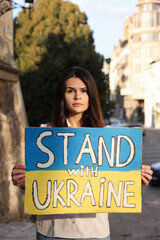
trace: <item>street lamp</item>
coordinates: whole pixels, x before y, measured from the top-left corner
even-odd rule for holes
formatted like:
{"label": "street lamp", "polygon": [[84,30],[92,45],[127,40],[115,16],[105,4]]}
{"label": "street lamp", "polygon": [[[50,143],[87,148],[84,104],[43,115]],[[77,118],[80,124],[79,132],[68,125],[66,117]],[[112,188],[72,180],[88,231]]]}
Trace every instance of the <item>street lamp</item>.
{"label": "street lamp", "polygon": [[108,122],[110,125],[110,117],[111,111],[110,107],[111,109],[110,104],[110,68],[111,58],[105,58],[105,60],[108,66],[108,71],[107,78],[108,82],[107,80],[108,86],[108,100],[107,98],[108,102],[108,107],[107,112],[108,118]]}
{"label": "street lamp", "polygon": [[[4,14],[9,11],[17,8],[28,9],[28,7],[23,6],[20,4],[12,0],[0,0],[0,17]],[[25,0],[25,3],[33,4],[34,2],[34,0]],[[29,11],[31,9],[30,5],[29,7]]]}

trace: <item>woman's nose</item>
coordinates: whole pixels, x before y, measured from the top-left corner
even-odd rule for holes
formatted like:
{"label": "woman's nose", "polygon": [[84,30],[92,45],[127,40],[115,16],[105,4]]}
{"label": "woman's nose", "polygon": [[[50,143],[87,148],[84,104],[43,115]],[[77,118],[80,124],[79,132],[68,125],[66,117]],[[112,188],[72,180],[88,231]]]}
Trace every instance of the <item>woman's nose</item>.
{"label": "woman's nose", "polygon": [[81,97],[81,95],[79,91],[76,91],[75,93],[75,97],[76,99],[80,99]]}

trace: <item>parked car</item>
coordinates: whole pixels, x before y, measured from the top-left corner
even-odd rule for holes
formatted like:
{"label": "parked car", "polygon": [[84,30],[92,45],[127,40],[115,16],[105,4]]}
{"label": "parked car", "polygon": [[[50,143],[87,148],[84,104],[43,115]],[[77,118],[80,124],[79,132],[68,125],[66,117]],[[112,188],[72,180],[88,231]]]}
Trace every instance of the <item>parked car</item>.
{"label": "parked car", "polygon": [[105,123],[108,124],[109,124],[113,127],[118,127],[116,126],[121,127],[122,127],[125,122],[124,120],[114,117],[110,117],[108,120],[108,118],[104,119]]}
{"label": "parked car", "polygon": [[155,163],[151,164],[151,168],[153,172],[152,179],[150,182],[151,185],[160,186],[160,162]]}
{"label": "parked car", "polygon": [[146,135],[146,131],[143,124],[141,123],[125,123],[124,127],[135,128],[141,128],[142,130],[142,131],[144,137]]}
{"label": "parked car", "polygon": [[146,134],[146,131],[143,124],[141,123],[130,123],[126,122],[123,120],[113,117],[112,117],[108,120],[109,119],[105,119],[103,120],[107,123],[105,124],[109,124],[110,122],[110,126],[116,128],[123,128],[121,127],[130,128],[141,128],[142,130],[143,136],[147,135]]}

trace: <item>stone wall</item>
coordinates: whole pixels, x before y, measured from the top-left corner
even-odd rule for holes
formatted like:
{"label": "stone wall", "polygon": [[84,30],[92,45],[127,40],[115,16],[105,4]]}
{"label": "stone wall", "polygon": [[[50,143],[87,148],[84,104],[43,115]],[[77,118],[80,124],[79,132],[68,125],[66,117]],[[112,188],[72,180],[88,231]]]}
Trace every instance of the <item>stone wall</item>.
{"label": "stone wall", "polygon": [[12,11],[9,11],[0,17],[0,62],[5,63],[11,66],[13,66],[15,67],[14,57],[13,40],[13,22]]}
{"label": "stone wall", "polygon": [[15,164],[24,164],[24,129],[27,125],[25,110],[18,77],[19,71],[15,67],[14,55],[13,42],[13,22],[12,11],[8,11],[0,17],[0,222],[16,221],[25,219],[23,212],[23,194],[19,192],[19,188],[13,185],[11,179],[11,171]]}
{"label": "stone wall", "polygon": [[23,194],[20,192],[18,187],[13,186],[11,179],[11,173],[12,169],[15,164],[24,164],[24,129],[27,125],[27,123],[20,86],[18,78],[18,70],[10,66],[4,64],[0,64],[0,207],[0,222],[16,221],[24,219],[23,208]]}

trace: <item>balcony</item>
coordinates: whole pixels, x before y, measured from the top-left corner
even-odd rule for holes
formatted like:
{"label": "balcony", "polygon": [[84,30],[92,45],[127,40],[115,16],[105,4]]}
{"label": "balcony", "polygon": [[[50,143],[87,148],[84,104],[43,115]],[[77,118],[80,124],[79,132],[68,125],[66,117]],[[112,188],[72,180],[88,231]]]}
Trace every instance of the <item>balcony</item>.
{"label": "balcony", "polygon": [[150,3],[160,4],[160,0],[139,0],[137,4],[136,5],[138,6],[143,4]]}

